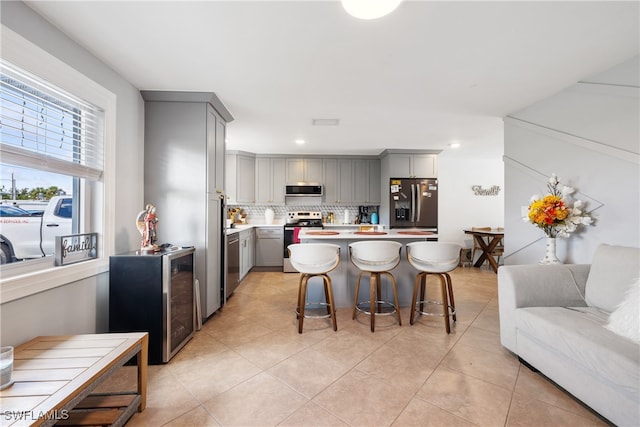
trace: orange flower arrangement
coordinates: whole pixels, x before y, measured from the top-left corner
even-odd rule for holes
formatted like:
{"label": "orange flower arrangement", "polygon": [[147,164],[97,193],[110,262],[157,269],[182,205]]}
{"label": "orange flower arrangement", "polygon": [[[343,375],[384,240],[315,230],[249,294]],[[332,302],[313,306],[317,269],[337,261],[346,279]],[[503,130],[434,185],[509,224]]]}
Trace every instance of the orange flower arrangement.
{"label": "orange flower arrangement", "polygon": [[567,237],[576,230],[579,225],[587,225],[591,224],[591,217],[586,213],[581,210],[583,203],[579,200],[574,201],[573,206],[569,206],[566,197],[575,191],[572,187],[564,186],[559,189],[559,178],[553,173],[548,182],[549,194],[541,198],[538,195],[533,197],[528,209],[528,220],[535,225],[543,230],[546,236],[555,238],[556,236]]}

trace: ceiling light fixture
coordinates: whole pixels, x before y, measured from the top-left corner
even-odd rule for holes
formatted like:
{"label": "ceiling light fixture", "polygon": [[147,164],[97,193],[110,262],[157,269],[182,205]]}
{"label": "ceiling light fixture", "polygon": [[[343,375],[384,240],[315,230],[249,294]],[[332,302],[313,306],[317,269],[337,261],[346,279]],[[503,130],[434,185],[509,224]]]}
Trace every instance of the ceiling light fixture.
{"label": "ceiling light fixture", "polygon": [[368,20],[380,18],[390,13],[396,9],[402,0],[342,0],[342,6],[349,14],[359,19]]}
{"label": "ceiling light fixture", "polygon": [[458,148],[462,145],[461,144],[456,142],[457,143],[451,143],[447,145],[451,148]]}
{"label": "ceiling light fixture", "polygon": [[301,139],[296,139],[295,142],[296,144],[301,145],[305,144],[305,140]]}

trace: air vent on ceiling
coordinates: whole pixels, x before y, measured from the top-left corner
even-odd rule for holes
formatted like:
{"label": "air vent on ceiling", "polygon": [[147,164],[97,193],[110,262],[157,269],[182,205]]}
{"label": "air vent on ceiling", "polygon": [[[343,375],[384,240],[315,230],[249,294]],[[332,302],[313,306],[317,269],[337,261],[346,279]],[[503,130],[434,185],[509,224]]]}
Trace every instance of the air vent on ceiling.
{"label": "air vent on ceiling", "polygon": [[338,126],[340,121],[339,119],[312,119],[312,125],[317,126]]}

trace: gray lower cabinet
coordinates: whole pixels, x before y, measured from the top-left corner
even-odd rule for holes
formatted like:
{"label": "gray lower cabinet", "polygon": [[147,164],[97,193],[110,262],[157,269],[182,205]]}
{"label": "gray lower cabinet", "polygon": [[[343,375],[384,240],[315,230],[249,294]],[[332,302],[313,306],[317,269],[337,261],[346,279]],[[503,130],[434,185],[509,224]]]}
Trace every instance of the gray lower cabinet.
{"label": "gray lower cabinet", "polygon": [[256,230],[256,242],[255,265],[257,267],[283,267],[284,242],[284,231],[283,227],[258,227]]}
{"label": "gray lower cabinet", "polygon": [[239,233],[240,253],[240,282],[247,275],[254,266],[255,248],[255,230],[251,227],[250,229],[244,230]]}

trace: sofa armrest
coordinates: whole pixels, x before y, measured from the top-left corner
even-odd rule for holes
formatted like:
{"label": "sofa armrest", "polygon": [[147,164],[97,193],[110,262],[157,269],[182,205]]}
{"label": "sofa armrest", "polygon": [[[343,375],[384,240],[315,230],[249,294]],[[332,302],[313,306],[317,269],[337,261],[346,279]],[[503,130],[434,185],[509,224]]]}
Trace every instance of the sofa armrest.
{"label": "sofa armrest", "polygon": [[503,266],[498,269],[498,286],[501,342],[503,346],[517,354],[516,335],[516,309],[526,307],[547,306],[545,307],[562,306],[587,306],[584,299],[585,287],[589,271],[590,265],[569,264],[567,265],[523,265]]}

